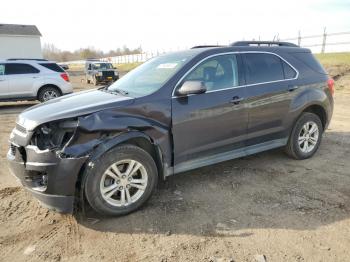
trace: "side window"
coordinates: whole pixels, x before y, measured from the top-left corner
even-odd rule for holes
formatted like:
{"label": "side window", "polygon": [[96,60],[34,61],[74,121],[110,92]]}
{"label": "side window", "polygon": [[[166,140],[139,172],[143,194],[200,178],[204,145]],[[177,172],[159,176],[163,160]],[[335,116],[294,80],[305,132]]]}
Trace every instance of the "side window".
{"label": "side window", "polygon": [[5,73],[5,68],[4,64],[0,64],[0,75],[4,75]]}
{"label": "side window", "polygon": [[55,72],[64,72],[64,70],[59,66],[55,63],[40,63],[40,65]]}
{"label": "side window", "polygon": [[40,71],[32,66],[28,64],[18,63],[7,63],[5,69],[5,73],[6,75],[21,74],[26,74],[39,73]]}
{"label": "side window", "polygon": [[238,85],[238,71],[237,60],[235,55],[221,55],[206,60],[199,65],[188,75],[186,77],[183,81],[203,81],[208,91],[213,90],[218,90],[233,87]]}
{"label": "side window", "polygon": [[244,55],[245,59],[246,75],[246,80],[247,84],[253,84],[266,82],[280,80],[284,80],[284,74],[282,64],[282,60],[277,56],[271,54],[259,53],[248,53]]}
{"label": "side window", "polygon": [[291,79],[296,77],[296,71],[290,66],[285,62],[283,60],[282,62],[284,73],[285,79]]}

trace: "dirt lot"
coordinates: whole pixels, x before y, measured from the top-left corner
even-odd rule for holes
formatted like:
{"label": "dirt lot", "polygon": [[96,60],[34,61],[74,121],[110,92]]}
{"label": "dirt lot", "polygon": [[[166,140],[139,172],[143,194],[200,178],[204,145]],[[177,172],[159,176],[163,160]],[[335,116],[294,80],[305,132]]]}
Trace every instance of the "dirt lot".
{"label": "dirt lot", "polygon": [[[329,68],[333,75],[339,74],[335,99],[336,107],[331,125],[317,154],[310,160],[299,161],[291,160],[280,149],[199,169],[172,177],[165,182],[144,208],[137,212],[127,216],[116,218],[101,217],[90,211],[83,217],[81,213],[73,215],[61,215],[41,207],[29,194],[24,191],[9,173],[6,162],[7,140],[17,113],[27,107],[28,103],[1,103],[0,126],[0,261],[209,261],[264,261],[262,256],[266,256],[267,261],[350,261],[350,80],[350,71],[341,67]],[[77,76],[72,78],[77,89],[85,88]]]}

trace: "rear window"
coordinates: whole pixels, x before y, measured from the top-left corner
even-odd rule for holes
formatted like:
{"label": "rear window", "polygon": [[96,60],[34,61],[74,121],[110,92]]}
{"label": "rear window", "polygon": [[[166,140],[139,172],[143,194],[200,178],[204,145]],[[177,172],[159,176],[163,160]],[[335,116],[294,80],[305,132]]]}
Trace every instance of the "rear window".
{"label": "rear window", "polygon": [[285,77],[285,79],[291,79],[296,77],[296,72],[291,66],[286,63],[287,62],[282,61],[283,68]]}
{"label": "rear window", "polygon": [[252,84],[261,83],[279,80],[284,80],[284,73],[280,57],[271,54],[259,53],[248,53],[244,54],[245,60],[246,74],[246,78],[247,84]]}
{"label": "rear window", "polygon": [[5,73],[6,75],[21,74],[26,74],[39,73],[40,71],[34,67],[28,64],[18,63],[7,63],[5,66]]}
{"label": "rear window", "polygon": [[327,74],[321,65],[315,58],[312,54],[313,53],[305,52],[298,52],[296,53],[291,53],[291,55],[292,55],[303,63],[314,71],[323,74]]}
{"label": "rear window", "polygon": [[40,65],[55,72],[64,72],[64,70],[59,66],[55,63],[40,63]]}

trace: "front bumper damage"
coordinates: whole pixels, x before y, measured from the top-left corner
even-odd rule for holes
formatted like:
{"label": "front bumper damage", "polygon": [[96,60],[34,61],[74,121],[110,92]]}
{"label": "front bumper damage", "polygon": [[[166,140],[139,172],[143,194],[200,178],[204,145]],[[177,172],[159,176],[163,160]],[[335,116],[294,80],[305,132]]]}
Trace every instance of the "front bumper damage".
{"label": "front bumper damage", "polygon": [[60,158],[55,152],[48,150],[41,150],[34,146],[30,145],[23,147],[11,143],[7,156],[9,164],[10,170],[20,181],[23,186],[29,191],[45,206],[63,213],[71,213],[73,210],[76,181],[80,170],[87,158],[88,157],[72,158]]}
{"label": "front bumper damage", "polygon": [[[13,130],[10,137],[10,146],[7,156],[11,172],[18,178],[24,187],[28,190],[45,206],[63,213],[72,213],[78,190],[80,175],[102,155],[107,151],[120,143],[141,137],[147,139],[159,149],[159,159],[163,159],[164,154],[162,148],[168,148],[167,130],[157,123],[151,123],[142,118],[131,117],[127,115],[122,115],[111,110],[107,110],[75,118],[69,118],[44,123],[37,125],[31,124],[30,120],[20,121]],[[167,170],[168,165],[169,161],[163,161]],[[155,136],[155,140],[150,139]]]}
{"label": "front bumper damage", "polygon": [[71,213],[73,210],[77,179],[80,171],[88,156],[70,157],[64,154],[60,154],[60,150],[54,149],[41,149],[30,142],[35,132],[29,131],[17,124],[13,130],[10,137],[10,147],[7,154],[7,157],[11,173],[16,176],[24,187],[29,191],[45,206],[63,213]]}

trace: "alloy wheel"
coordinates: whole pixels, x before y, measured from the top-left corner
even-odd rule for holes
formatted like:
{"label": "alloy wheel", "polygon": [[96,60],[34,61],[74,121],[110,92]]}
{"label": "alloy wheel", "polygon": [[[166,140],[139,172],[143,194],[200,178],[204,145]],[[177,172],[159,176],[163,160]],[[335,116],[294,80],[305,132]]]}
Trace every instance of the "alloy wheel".
{"label": "alloy wheel", "polygon": [[126,159],[117,162],[108,167],[104,173],[101,179],[100,184],[100,192],[104,200],[110,204],[117,207],[128,206],[133,203],[140,199],[144,193],[147,186],[148,180],[148,175],[146,170],[144,166],[139,162],[135,160],[130,159]]}
{"label": "alloy wheel", "polygon": [[319,131],[318,127],[316,123],[312,121],[309,121],[304,124],[299,133],[298,139],[298,143],[300,150],[304,153],[308,153],[312,151],[316,146],[319,138]]}
{"label": "alloy wheel", "polygon": [[52,90],[47,90],[43,95],[43,100],[46,101],[51,100],[49,99],[57,98],[58,96],[57,92],[56,92]]}

